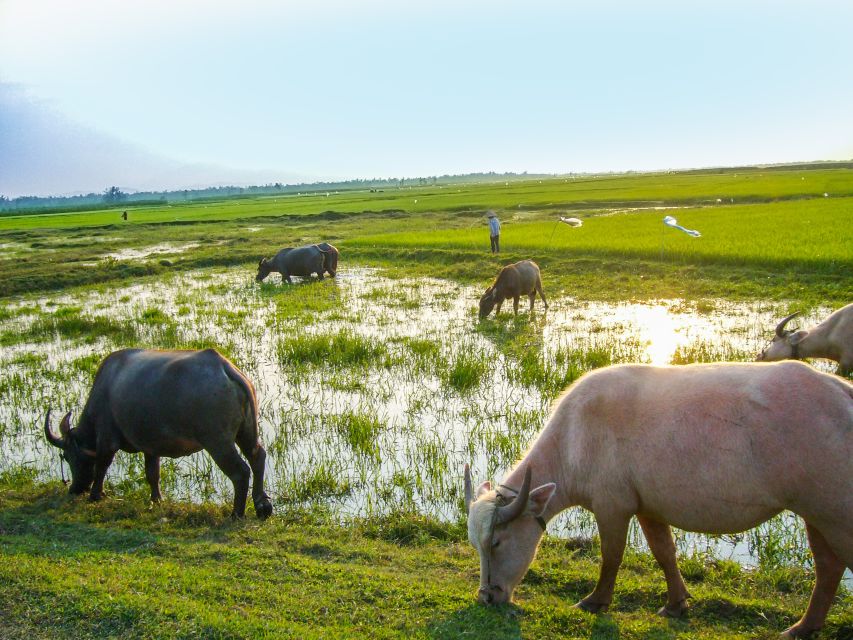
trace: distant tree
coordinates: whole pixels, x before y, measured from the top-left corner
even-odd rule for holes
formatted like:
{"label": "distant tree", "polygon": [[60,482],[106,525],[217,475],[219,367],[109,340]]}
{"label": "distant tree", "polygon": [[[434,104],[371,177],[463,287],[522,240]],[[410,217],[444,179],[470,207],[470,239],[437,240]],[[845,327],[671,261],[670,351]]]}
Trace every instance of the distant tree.
{"label": "distant tree", "polygon": [[104,202],[109,203],[115,203],[123,201],[127,199],[127,194],[123,192],[116,186],[112,186],[105,190],[103,198]]}

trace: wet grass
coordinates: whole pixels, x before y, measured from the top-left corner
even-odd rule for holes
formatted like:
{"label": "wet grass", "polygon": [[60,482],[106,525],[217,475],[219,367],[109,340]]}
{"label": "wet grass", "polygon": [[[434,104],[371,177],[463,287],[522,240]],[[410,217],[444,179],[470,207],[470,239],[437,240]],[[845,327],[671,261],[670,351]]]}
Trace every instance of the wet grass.
{"label": "wet grass", "polygon": [[480,385],[489,367],[485,357],[462,348],[441,371],[441,378],[448,387],[462,393],[468,392]]}
{"label": "wet grass", "polygon": [[332,335],[323,334],[284,338],[278,342],[277,352],[280,362],[284,365],[326,367],[363,367],[371,365],[387,366],[389,362],[389,354],[384,345],[347,331],[343,331]]}

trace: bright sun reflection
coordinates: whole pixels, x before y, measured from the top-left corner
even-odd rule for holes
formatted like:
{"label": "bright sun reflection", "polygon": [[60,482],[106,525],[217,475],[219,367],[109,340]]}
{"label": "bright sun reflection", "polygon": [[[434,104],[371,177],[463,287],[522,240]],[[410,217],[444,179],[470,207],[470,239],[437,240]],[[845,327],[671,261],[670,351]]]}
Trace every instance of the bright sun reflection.
{"label": "bright sun reflection", "polygon": [[696,320],[692,318],[679,318],[669,313],[668,309],[662,306],[653,307],[638,307],[633,310],[634,320],[640,340],[647,345],[645,350],[651,364],[660,365],[669,364],[677,348],[688,343],[688,331],[685,331],[685,320]]}

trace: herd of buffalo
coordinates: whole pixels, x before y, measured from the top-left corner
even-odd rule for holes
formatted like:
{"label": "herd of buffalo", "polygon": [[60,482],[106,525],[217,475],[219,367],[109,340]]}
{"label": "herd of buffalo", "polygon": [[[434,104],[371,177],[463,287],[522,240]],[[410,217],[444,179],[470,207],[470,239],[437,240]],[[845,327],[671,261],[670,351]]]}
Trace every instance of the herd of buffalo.
{"label": "herd of buffalo", "polygon": [[[475,490],[466,464],[464,490],[469,539],[480,555],[480,600],[485,603],[508,602],[531,563],[549,519],[577,504],[594,513],[601,541],[602,562],[597,586],[576,605],[589,612],[605,611],[610,604],[631,518],[636,516],[667,581],[667,601],[659,614],[678,617],[686,611],[689,595],[677,565],[671,525],[690,531],[721,534],[745,531],[787,509],[803,517],[814,559],[816,583],[805,615],[782,636],[805,637],[821,627],[846,567],[853,567],[853,384],[790,359],[827,358],[837,361],[839,375],[853,373],[853,304],[838,310],[817,326],[795,331],[785,328],[796,313],[779,322],[772,342],[756,358],[765,363],[725,363],[678,366],[618,365],[591,372],[572,385],[558,402],[533,446],[499,486],[484,481]],[[49,443],[59,448],[72,473],[70,492],[101,499],[106,472],[117,452],[142,452],[152,500],[159,500],[160,457],[180,457],[205,449],[234,485],[233,518],[244,516],[250,481],[255,512],[260,519],[272,515],[272,504],[263,487],[266,453],[259,440],[257,397],[251,380],[217,351],[168,351],[125,349],[110,354],[101,364],[76,428],[66,413],[55,435],[48,410],[43,428]],[[287,283],[294,276],[336,276],[339,253],[331,244],[321,243],[282,251],[258,262],[258,282],[277,271]],[[522,294],[529,297],[531,311],[537,292],[547,309],[538,265],[528,259],[503,268],[479,301],[481,320],[511,297],[516,314]]]}

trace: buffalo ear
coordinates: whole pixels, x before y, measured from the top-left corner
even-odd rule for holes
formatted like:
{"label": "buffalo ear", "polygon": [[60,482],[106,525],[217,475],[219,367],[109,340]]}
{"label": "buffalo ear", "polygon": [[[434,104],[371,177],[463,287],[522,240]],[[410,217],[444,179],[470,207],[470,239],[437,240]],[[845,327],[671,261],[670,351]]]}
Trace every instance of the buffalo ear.
{"label": "buffalo ear", "polygon": [[59,426],[60,432],[64,438],[68,437],[71,430],[70,420],[71,416],[71,412],[70,411],[65,414]]}
{"label": "buffalo ear", "polygon": [[479,485],[475,493],[477,499],[482,495],[487,492],[491,490],[491,481],[486,481]]}
{"label": "buffalo ear", "polygon": [[266,258],[261,258],[258,264],[259,267],[263,265],[266,261]]}
{"label": "buffalo ear", "polygon": [[795,346],[801,342],[805,338],[806,338],[809,332],[805,330],[799,330],[790,334],[785,338],[790,345]]}
{"label": "buffalo ear", "polygon": [[534,516],[541,516],[544,512],[550,500],[555,493],[556,487],[556,483],[547,483],[536,488],[531,491],[528,499],[527,510]]}

